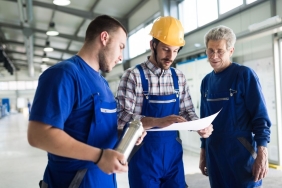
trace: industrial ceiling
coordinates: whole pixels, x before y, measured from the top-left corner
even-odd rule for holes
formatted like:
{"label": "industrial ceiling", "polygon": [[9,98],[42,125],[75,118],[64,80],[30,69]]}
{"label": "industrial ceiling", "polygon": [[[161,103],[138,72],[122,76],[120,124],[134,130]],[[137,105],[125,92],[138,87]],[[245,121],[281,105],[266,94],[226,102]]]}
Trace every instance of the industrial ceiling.
{"label": "industrial ceiling", "polygon": [[[88,25],[92,19],[99,15],[107,14],[117,19],[127,27],[128,18],[141,6],[149,0],[71,0],[69,5],[65,6],[60,6],[53,4],[53,0],[0,0],[0,52],[2,51],[2,63],[0,54],[0,73],[5,70],[12,74],[16,71],[26,71],[30,77],[34,77],[34,71],[40,69],[43,63],[50,66],[77,53],[83,44],[85,32]],[[52,26],[60,33],[56,36],[48,36],[45,32]],[[53,51],[43,52],[47,44],[54,49]],[[50,60],[42,61],[44,57]]]}

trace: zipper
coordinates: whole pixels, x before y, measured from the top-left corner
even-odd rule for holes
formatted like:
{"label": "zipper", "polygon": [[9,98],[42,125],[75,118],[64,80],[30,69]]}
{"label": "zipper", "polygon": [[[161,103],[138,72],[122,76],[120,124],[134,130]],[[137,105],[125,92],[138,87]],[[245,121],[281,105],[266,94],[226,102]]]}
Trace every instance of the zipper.
{"label": "zipper", "polygon": [[149,103],[169,103],[176,102],[176,99],[173,99],[169,100],[149,100]]}
{"label": "zipper", "polygon": [[236,92],[237,94],[237,90],[232,90],[230,87],[229,91],[230,89],[230,94],[231,98]]}
{"label": "zipper", "polygon": [[101,112],[106,113],[113,113],[117,112],[117,109],[110,109],[100,108],[101,110]]}
{"label": "zipper", "polygon": [[228,96],[227,98],[221,98],[211,99],[207,99],[207,101],[216,101],[229,100]]}

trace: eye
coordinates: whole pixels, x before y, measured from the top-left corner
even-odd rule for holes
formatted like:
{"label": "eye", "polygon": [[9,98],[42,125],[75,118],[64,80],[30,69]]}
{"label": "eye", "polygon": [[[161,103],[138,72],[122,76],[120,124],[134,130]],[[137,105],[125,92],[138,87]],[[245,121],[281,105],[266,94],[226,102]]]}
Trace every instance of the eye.
{"label": "eye", "polygon": [[225,52],[223,50],[219,50],[218,53],[218,54],[223,55]]}
{"label": "eye", "polygon": [[214,52],[215,51],[208,49],[210,50],[207,50],[208,55],[209,54],[213,54]]}

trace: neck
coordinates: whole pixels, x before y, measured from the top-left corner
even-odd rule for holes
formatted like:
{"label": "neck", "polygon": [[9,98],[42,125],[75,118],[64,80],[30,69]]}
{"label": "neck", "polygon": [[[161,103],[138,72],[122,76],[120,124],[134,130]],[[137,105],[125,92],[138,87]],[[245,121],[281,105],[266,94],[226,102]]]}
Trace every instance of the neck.
{"label": "neck", "polygon": [[83,46],[77,54],[79,56],[91,67],[96,71],[98,72],[99,70],[98,53],[99,52],[92,49],[96,49],[89,46],[88,46],[84,44]]}
{"label": "neck", "polygon": [[221,72],[227,68],[233,63],[229,62],[230,63],[226,66],[222,68],[216,70],[215,68],[214,71],[216,73],[217,73]]}

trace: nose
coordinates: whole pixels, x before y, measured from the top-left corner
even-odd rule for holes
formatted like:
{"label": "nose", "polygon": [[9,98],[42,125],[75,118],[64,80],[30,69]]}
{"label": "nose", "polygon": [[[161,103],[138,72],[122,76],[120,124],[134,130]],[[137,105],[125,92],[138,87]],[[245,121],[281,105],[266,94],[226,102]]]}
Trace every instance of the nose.
{"label": "nose", "polygon": [[119,61],[122,61],[123,58],[122,53],[118,58]]}
{"label": "nose", "polygon": [[172,59],[172,51],[168,51],[166,55],[166,56],[168,59]]}
{"label": "nose", "polygon": [[213,58],[218,58],[219,56],[217,52],[212,52],[214,53],[210,56]]}

